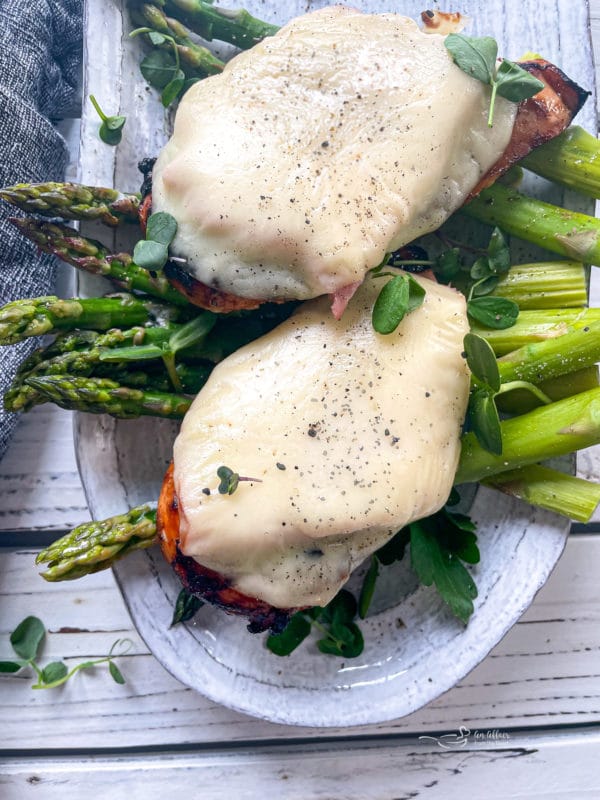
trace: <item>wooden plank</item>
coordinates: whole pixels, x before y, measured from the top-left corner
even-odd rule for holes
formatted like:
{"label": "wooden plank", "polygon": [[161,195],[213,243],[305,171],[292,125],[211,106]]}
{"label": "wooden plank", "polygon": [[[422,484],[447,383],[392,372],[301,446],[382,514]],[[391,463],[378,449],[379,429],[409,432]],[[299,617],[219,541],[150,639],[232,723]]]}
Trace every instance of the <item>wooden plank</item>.
{"label": "wooden plank", "polygon": [[507,734],[497,737],[494,731],[471,731],[457,750],[443,750],[438,743],[420,740],[379,743],[370,741],[321,745],[303,744],[290,749],[276,746],[154,756],[125,756],[67,759],[59,757],[0,761],[0,790],[4,800],[28,800],[42,795],[47,800],[75,800],[88,795],[100,800],[149,800],[192,792],[208,799],[234,796],[238,800],[253,800],[260,796],[284,797],[288,800],[384,800],[425,796],[430,800],[458,800],[485,795],[487,800],[506,800],[519,797],[534,800],[598,798],[600,787],[597,765],[600,731],[593,730],[571,735],[537,735]]}
{"label": "wooden plank", "polygon": [[597,601],[597,576],[600,572],[600,538],[588,536],[572,537],[558,566],[528,612],[491,654],[456,687],[414,715],[390,723],[364,728],[315,730],[273,725],[228,710],[209,701],[169,676],[150,654],[134,631],[110,573],[100,573],[70,584],[46,584],[37,575],[31,551],[7,553],[0,563],[0,595],[3,611],[0,627],[0,659],[10,657],[8,634],[28,613],[40,616],[50,631],[41,661],[65,658],[69,664],[106,654],[116,638],[131,637],[133,649],[118,662],[128,682],[123,687],[113,683],[105,669],[80,675],[60,690],[32,692],[30,676],[4,677],[0,682],[0,727],[5,747],[30,751],[46,748],[167,747],[183,743],[213,743],[326,736],[457,731],[461,725],[481,729],[600,722],[600,607]]}
{"label": "wooden plank", "polygon": [[0,463],[0,543],[2,539],[1,531],[62,530],[70,528],[90,518],[89,513],[77,467],[73,443],[72,424],[72,413],[51,405],[41,405],[22,417],[10,447]]}

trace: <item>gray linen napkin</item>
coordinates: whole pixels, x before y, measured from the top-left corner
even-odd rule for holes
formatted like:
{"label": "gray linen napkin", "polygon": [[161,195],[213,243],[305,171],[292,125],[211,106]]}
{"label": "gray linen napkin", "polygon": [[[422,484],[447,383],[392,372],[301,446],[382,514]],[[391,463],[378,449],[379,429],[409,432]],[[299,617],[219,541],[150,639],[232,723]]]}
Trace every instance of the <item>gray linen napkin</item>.
{"label": "gray linen napkin", "polygon": [[[75,101],[81,60],[82,0],[0,0],[0,186],[29,181],[59,180],[63,177],[68,155],[64,141],[53,127],[50,120],[60,118]],[[54,280],[54,258],[37,254],[35,247],[23,239],[7,221],[9,216],[16,216],[17,211],[0,201],[0,305],[17,298],[51,294]],[[16,346],[0,348],[0,395],[7,389],[18,365],[37,344],[34,340]],[[18,416],[8,413],[0,405],[0,459],[4,453]]]}

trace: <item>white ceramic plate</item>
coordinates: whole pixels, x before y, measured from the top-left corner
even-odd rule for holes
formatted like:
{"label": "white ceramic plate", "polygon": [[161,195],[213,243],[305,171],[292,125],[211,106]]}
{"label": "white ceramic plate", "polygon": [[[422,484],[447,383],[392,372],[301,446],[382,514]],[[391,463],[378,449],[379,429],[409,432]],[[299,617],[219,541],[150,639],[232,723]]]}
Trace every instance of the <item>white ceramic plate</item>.
{"label": "white ceramic plate", "polygon": [[[478,523],[482,563],[472,570],[479,590],[475,612],[466,628],[454,619],[433,589],[418,587],[406,560],[390,570],[375,594],[374,612],[363,626],[366,644],[362,657],[348,661],[322,656],[309,640],[290,657],[280,659],[264,649],[264,637],[248,635],[244,622],[209,607],[202,608],[193,622],[170,629],[174,603],[180,588],[177,580],[155,550],[136,553],[115,566],[117,580],[137,629],[158,660],[182,682],[228,707],[272,721],[305,726],[351,726],[391,720],[413,712],[461,680],[491,649],[528,606],[562,553],[569,527],[568,521],[488,490],[479,490],[470,512]],[[136,191],[140,181],[134,165],[141,156],[154,154],[164,141],[170,121],[138,73],[139,45],[126,41],[127,26],[119,0],[88,0],[85,94],[94,93],[103,107],[115,111],[118,99],[128,118],[124,142],[116,151],[96,142],[97,119],[84,113],[82,129],[81,181]],[[76,421],[76,440],[81,475],[93,517],[102,518],[157,497],[177,426],[149,419],[126,422],[80,414]],[[505,3],[484,1],[462,3],[460,9],[474,18],[470,33],[494,35],[502,52],[512,58],[531,48],[562,65],[571,77],[589,88],[593,76],[585,1],[524,0],[516,16],[504,15]],[[279,22],[327,3],[253,1],[243,3],[258,15]],[[354,1],[352,5],[371,11],[400,10],[397,3]],[[579,122],[595,130],[593,96]],[[557,203],[564,197],[555,187],[537,187]],[[404,2],[402,12],[417,17],[422,4]],[[99,284],[83,278],[80,291],[97,292]]]}

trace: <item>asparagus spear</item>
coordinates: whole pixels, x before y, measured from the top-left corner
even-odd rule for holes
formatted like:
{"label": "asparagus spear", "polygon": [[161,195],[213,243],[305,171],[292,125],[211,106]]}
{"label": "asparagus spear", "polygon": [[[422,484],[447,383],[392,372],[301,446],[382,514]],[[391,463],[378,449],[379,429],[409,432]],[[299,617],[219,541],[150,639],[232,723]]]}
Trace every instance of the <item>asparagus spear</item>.
{"label": "asparagus spear", "polygon": [[594,198],[600,198],[600,145],[597,139],[579,126],[573,125],[566,129],[563,133],[546,143],[536,148],[527,156],[521,162],[525,167],[542,176],[576,191]]}
{"label": "asparagus spear", "polygon": [[14,344],[28,337],[77,328],[97,330],[106,330],[116,327],[127,327],[144,324],[153,321],[170,312],[168,307],[146,300],[123,294],[104,297],[84,299],[80,298],[62,299],[55,296],[49,296],[13,301],[0,308],[0,345]]}
{"label": "asparagus spear", "polygon": [[165,9],[167,13],[183,21],[192,30],[208,41],[215,39],[231,43],[242,49],[249,49],[264,38],[275,34],[280,28],[276,25],[264,22],[252,16],[244,9],[232,10],[213,5],[211,0],[155,0],[155,4]]}
{"label": "asparagus spear", "polygon": [[64,261],[87,272],[105,277],[127,291],[137,290],[179,306],[190,306],[189,301],[173,287],[162,273],[153,273],[135,264],[130,254],[122,253],[112,254],[98,241],[82,236],[74,228],[56,223],[43,223],[31,218],[20,218],[11,220],[22,234],[34,242],[42,251],[56,255]]}
{"label": "asparagus spear", "polygon": [[542,461],[600,443],[600,387],[541,407],[521,416],[501,421],[503,452],[499,457],[487,451],[478,443],[474,433],[470,432],[463,436],[461,454],[455,483],[478,481],[506,471]]}
{"label": "asparagus spear", "polygon": [[561,336],[535,343],[529,344],[498,359],[498,365],[501,383],[507,383],[511,381],[526,381],[536,384],[542,381],[592,366],[600,360],[600,322],[596,322],[577,330],[573,330]]}
{"label": "asparagus spear", "polygon": [[510,328],[499,330],[490,329],[471,320],[471,331],[484,338],[489,342],[497,356],[503,355],[530,343],[557,337],[576,329],[580,329],[600,320],[600,308],[591,308],[587,309],[557,309],[529,310],[521,311],[515,324]]}
{"label": "asparagus spear", "polygon": [[576,212],[570,211],[530,197],[500,183],[496,183],[484,190],[462,208],[461,212],[488,224],[497,226],[505,232],[547,249],[562,256],[593,264],[600,264],[600,219]]}
{"label": "asparagus spear", "polygon": [[484,484],[543,508],[553,511],[580,522],[587,523],[600,502],[600,485],[592,482],[539,465],[532,465],[508,471],[484,480]]}
{"label": "asparagus spear", "polygon": [[[149,28],[148,32],[153,31],[170,38],[171,42],[166,41],[160,46],[167,47],[175,45],[181,65],[185,68],[188,77],[203,77],[222,72],[225,64],[206,48],[199,45],[191,39],[185,26],[178,20],[169,17],[156,5],[149,3],[141,3],[138,8],[131,11],[135,24]],[[143,27],[139,32],[145,32]]]}
{"label": "asparagus spear", "polygon": [[587,291],[585,269],[582,263],[569,260],[562,260],[513,265],[499,282],[491,294],[513,300],[521,310],[530,309],[573,308],[587,306]]}
{"label": "asparagus spear", "polygon": [[192,397],[185,395],[126,387],[111,379],[74,377],[68,375],[46,376],[28,378],[25,382],[57,405],[65,409],[96,413],[106,413],[118,418],[135,418],[146,415],[181,420],[192,403]]}
{"label": "asparagus spear", "polygon": [[72,580],[110,567],[114,561],[136,550],[147,548],[153,544],[156,536],[156,510],[149,505],[144,505],[132,509],[125,514],[112,517],[103,521],[84,523],[56,541],[37,555],[36,564],[48,564],[46,571],[40,574],[48,581],[57,581]]}
{"label": "asparagus spear", "polygon": [[139,222],[138,212],[140,201],[139,195],[122,194],[113,189],[88,186],[72,183],[45,182],[36,184],[32,183],[22,183],[0,189],[0,198],[25,211],[47,216],[76,220],[98,220],[105,224],[113,227],[123,222]]}
{"label": "asparagus spear", "polygon": [[[105,348],[95,347],[88,350],[66,353],[40,362],[28,371],[19,371],[10,387],[4,395],[4,409],[11,412],[28,411],[34,406],[49,401],[48,394],[42,394],[31,384],[30,379],[50,375],[67,377],[107,378],[130,388],[139,388],[169,393],[173,390],[174,386],[163,362],[159,360],[157,366],[146,366],[145,370],[129,361],[117,363],[107,363],[100,360]],[[178,386],[184,393],[196,394],[205,383],[212,369],[212,365],[191,365],[180,363],[174,366]]]}
{"label": "asparagus spear", "polygon": [[[598,367],[596,365],[536,383],[537,388],[553,402],[600,386]],[[513,415],[522,414],[535,408],[541,404],[539,399],[534,396],[530,390],[517,388],[512,391],[497,395],[496,404],[499,410]]]}

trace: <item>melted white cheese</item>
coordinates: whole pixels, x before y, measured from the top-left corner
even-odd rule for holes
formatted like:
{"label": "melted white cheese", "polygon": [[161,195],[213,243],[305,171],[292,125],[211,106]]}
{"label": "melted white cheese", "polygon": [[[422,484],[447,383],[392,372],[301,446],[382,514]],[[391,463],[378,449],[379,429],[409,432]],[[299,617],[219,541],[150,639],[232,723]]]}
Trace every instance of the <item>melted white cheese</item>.
{"label": "melted white cheese", "polygon": [[[439,510],[449,495],[457,465],[460,431],[468,397],[469,375],[462,355],[464,334],[468,331],[464,298],[452,289],[419,278],[427,293],[424,304],[406,317],[394,333],[383,337],[372,328],[371,308],[383,282],[368,277],[349,304],[342,321],[333,319],[326,298],[307,302],[275,330],[219,363],[187,413],[174,449],[175,488],[179,501],[182,552],[230,578],[239,590],[282,608],[326,604],[345,581],[353,568],[408,522]],[[217,469],[223,465],[257,481],[241,482],[233,495],[219,495]]]}
{"label": "melted white cheese", "polygon": [[436,228],[459,206],[484,173],[497,161],[509,142],[517,106],[497,97],[493,128],[486,125],[491,90],[453,65],[441,35],[423,33],[412,20],[395,14],[368,15],[335,5],[295,19],[273,36],[233,59],[222,74],[196,83],[183,98],[177,113],[173,136],[160,155],[154,171],[153,210],[170,212],[180,224],[172,252],[187,259],[189,271],[202,282],[240,296],[259,298],[308,298],[331,292],[363,278],[365,271],[381,263],[384,254]]}

